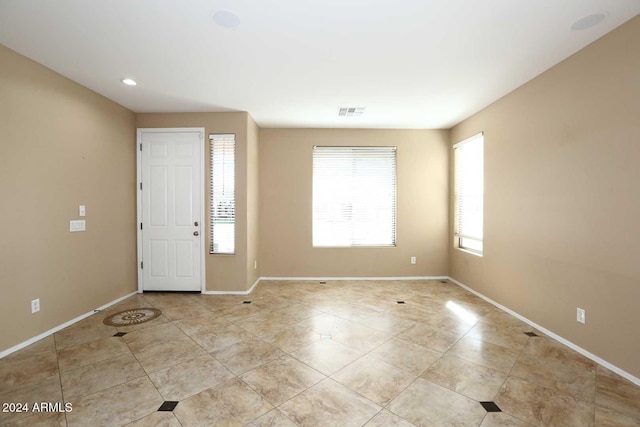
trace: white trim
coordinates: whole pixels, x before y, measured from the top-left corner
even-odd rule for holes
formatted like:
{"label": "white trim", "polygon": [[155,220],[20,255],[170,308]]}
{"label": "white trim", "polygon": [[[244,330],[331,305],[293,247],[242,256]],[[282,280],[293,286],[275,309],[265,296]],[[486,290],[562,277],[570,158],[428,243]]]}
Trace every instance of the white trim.
{"label": "white trim", "polygon": [[137,294],[139,292],[136,291],[112,301],[93,310],[55,327],[49,330],[29,339],[10,348],[0,352],[0,359],[27,346],[32,344],[57,332],[107,308],[132,296]]}
{"label": "white trim", "polygon": [[554,333],[497,302],[451,277],[449,277],[449,280],[464,289],[479,297],[503,311],[513,316],[535,328],[547,335],[586,357],[623,377],[640,387],[640,379],[606,361],[584,349],[562,337]]}
{"label": "white trim", "polygon": [[448,276],[400,276],[398,277],[260,277],[261,281],[273,280],[286,281],[354,281],[358,280],[365,281],[370,281],[374,280],[379,281],[402,280],[444,280],[448,279]]}
{"label": "white trim", "polygon": [[484,136],[484,132],[482,131],[467,138],[453,145],[453,149],[459,148],[461,146],[476,139]]}
{"label": "white trim", "polygon": [[203,291],[202,294],[209,295],[249,295],[263,278],[258,278],[253,284],[248,291]]}
{"label": "white trim", "polygon": [[136,224],[137,234],[137,263],[138,285],[138,293],[144,292],[143,279],[143,275],[140,267],[142,260],[142,231],[139,224],[142,222],[142,201],[140,185],[142,182],[142,160],[140,146],[142,133],[174,133],[188,132],[199,133],[200,139],[200,189],[200,223],[202,227],[200,234],[201,260],[201,284],[200,291],[204,294],[206,287],[206,270],[205,266],[206,258],[205,254],[206,248],[205,231],[205,213],[205,150],[204,144],[205,127],[190,127],[186,128],[137,128],[136,148],[137,172],[136,178],[137,220]]}

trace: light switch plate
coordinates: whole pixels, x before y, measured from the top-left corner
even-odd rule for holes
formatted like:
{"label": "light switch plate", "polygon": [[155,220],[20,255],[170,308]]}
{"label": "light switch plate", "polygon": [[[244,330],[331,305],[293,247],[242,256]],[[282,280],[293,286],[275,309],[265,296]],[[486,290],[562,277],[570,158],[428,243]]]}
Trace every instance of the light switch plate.
{"label": "light switch plate", "polygon": [[80,205],[79,208],[79,216],[81,217],[85,217],[86,213],[86,210],[85,205]]}
{"label": "light switch plate", "polygon": [[86,224],[85,220],[71,220],[69,223],[69,231],[72,232],[76,232],[85,231],[86,229]]}

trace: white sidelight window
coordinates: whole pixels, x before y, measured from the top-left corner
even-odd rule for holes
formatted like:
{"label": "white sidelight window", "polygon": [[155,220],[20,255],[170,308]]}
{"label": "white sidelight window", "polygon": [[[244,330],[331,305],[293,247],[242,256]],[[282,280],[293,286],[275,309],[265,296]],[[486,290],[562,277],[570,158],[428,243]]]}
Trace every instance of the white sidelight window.
{"label": "white sidelight window", "polygon": [[482,132],[454,145],[455,189],[455,233],[456,247],[479,254],[483,254],[483,209],[484,187],[484,138]]}
{"label": "white sidelight window", "polygon": [[210,254],[235,254],[235,134],[210,135],[210,163],[211,167],[210,176],[210,240],[211,244],[210,249]]}
{"label": "white sidelight window", "polygon": [[312,239],[314,247],[396,246],[396,147],[346,147],[314,146],[313,151]]}

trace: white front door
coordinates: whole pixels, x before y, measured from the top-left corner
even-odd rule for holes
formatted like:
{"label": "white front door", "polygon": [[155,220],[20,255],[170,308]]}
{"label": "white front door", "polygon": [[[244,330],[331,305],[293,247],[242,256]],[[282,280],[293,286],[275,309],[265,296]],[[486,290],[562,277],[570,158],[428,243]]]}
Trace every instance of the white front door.
{"label": "white front door", "polygon": [[203,278],[202,267],[204,253],[202,211],[203,195],[202,160],[204,129],[138,129],[139,156],[138,175],[140,182],[138,193],[139,225],[138,253],[139,257],[139,287],[141,291],[201,291]]}

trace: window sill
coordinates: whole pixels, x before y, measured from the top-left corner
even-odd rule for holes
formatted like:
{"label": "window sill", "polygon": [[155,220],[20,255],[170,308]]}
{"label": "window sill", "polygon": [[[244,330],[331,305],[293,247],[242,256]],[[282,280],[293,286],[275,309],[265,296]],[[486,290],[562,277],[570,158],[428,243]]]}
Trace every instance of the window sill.
{"label": "window sill", "polygon": [[481,253],[469,250],[462,248],[457,247],[453,249],[455,249],[461,252],[462,252],[478,257],[483,258],[483,253]]}

